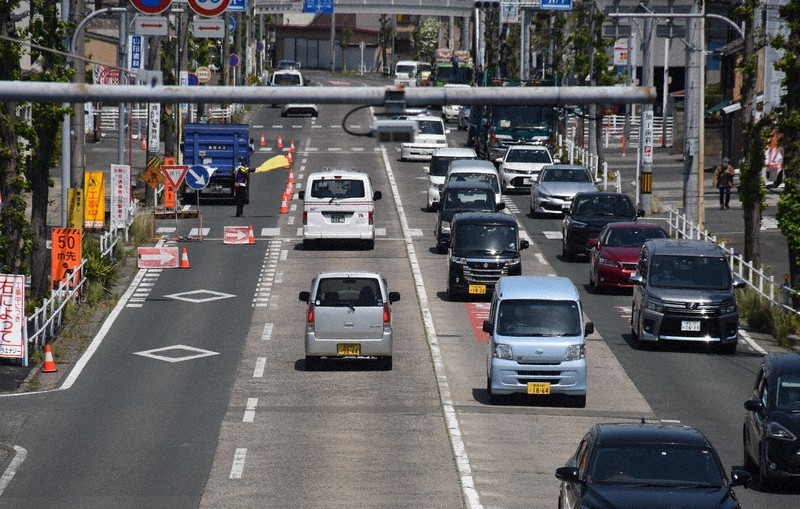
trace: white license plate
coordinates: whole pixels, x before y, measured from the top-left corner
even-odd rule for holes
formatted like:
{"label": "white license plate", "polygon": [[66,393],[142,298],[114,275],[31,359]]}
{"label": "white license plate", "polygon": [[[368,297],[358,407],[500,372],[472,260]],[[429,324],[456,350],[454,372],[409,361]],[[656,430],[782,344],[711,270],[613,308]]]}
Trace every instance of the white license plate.
{"label": "white license plate", "polygon": [[345,223],[345,215],[343,214],[332,214],[331,217],[331,223],[340,224]]}
{"label": "white license plate", "polygon": [[523,179],[523,185],[524,185],[528,186],[532,184],[532,179],[528,177],[524,178]]}
{"label": "white license plate", "polygon": [[700,321],[687,321],[685,320],[681,322],[681,331],[699,332],[701,329],[701,325]]}

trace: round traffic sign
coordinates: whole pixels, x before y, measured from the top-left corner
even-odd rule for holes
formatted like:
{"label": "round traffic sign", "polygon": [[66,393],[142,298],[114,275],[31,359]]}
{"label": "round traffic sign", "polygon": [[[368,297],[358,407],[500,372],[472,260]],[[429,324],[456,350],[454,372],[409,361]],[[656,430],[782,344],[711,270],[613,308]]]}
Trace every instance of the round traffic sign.
{"label": "round traffic sign", "polygon": [[229,59],[229,65],[232,67],[236,67],[239,63],[239,59],[238,55],[234,54],[230,54]]}
{"label": "round traffic sign", "polygon": [[191,189],[199,190],[204,188],[208,185],[210,176],[207,168],[202,165],[195,165],[190,167],[185,176],[184,180]]}
{"label": "round traffic sign", "polygon": [[264,51],[264,45],[263,41],[258,41],[256,45],[256,50],[257,52],[261,52]]}
{"label": "round traffic sign", "polygon": [[199,79],[197,75],[193,73],[189,73],[188,76],[187,82],[188,86],[195,86],[199,85]]}
{"label": "round traffic sign", "polygon": [[188,0],[188,3],[191,9],[201,16],[213,17],[219,15],[225,11],[230,4],[230,0]]}
{"label": "round traffic sign", "polygon": [[199,67],[194,71],[200,83],[205,83],[209,81],[211,77],[211,70],[207,67]]}
{"label": "round traffic sign", "polygon": [[130,0],[136,9],[146,14],[159,14],[168,8],[173,0]]}

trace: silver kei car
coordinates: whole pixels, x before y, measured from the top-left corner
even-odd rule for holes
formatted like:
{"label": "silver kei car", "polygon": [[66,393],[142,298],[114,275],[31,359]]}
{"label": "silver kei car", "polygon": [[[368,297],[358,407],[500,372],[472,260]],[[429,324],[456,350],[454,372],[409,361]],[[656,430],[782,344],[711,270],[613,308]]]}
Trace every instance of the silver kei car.
{"label": "silver kei car", "polygon": [[545,214],[562,214],[570,207],[573,197],[580,192],[596,191],[596,181],[587,167],[576,165],[559,165],[544,165],[536,180],[532,184],[530,192],[530,212],[533,217]]}
{"label": "silver kei car", "polygon": [[370,357],[377,358],[382,368],[386,370],[392,370],[393,341],[392,318],[392,303],[400,299],[400,292],[389,292],[384,276],[375,272],[320,272],[313,279],[310,291],[299,292],[299,299],[307,304],[305,339],[305,369],[314,369],[322,358],[359,358]]}

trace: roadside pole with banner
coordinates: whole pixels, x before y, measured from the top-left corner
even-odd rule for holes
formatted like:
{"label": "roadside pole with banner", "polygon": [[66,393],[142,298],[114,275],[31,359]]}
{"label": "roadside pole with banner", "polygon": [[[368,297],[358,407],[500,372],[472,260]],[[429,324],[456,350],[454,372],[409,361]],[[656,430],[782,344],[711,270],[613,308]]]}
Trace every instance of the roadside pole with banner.
{"label": "roadside pole with banner", "polygon": [[27,324],[25,314],[25,277],[21,275],[0,274],[0,314],[3,318],[0,322],[0,358],[13,358],[20,359],[22,366],[28,366]]}

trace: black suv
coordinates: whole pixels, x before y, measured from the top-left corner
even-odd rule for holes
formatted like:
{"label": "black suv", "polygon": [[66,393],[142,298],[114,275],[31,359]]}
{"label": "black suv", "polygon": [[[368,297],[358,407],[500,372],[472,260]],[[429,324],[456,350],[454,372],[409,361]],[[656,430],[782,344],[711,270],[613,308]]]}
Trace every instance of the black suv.
{"label": "black suv", "polygon": [[757,375],[751,399],[744,403],[746,413],[743,430],[744,460],[748,468],[755,473],[759,489],[767,489],[773,480],[792,480],[796,482],[800,477],[800,353],[770,353],[763,360]]}
{"label": "black suv", "polygon": [[644,216],[643,210],[637,213],[631,199],[623,193],[607,192],[582,192],[575,195],[562,223],[562,257],[567,260],[572,260],[578,255],[588,255],[590,250],[588,240],[597,238],[604,227],[611,222],[635,221],[638,216]]}

